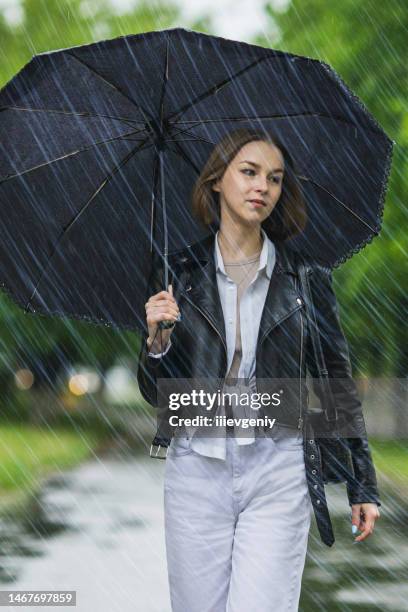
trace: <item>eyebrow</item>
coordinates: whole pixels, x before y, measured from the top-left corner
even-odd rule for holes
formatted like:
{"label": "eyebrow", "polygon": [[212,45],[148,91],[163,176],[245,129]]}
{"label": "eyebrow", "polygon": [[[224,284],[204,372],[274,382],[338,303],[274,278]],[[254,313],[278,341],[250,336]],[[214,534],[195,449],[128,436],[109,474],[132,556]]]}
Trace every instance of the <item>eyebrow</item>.
{"label": "eyebrow", "polygon": [[[259,164],[256,163],[248,160],[244,160],[238,163],[247,163],[252,165],[258,168],[260,167]],[[275,172],[279,172],[283,173],[284,171],[281,167],[280,168],[276,168],[271,171]]]}

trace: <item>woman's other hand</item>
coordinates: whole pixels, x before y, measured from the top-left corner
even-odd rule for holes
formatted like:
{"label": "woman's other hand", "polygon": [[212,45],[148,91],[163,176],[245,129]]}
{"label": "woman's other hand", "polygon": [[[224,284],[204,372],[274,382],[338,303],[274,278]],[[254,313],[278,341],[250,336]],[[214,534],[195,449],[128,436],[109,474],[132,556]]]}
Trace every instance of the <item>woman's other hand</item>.
{"label": "woman's other hand", "polygon": [[380,517],[380,513],[377,504],[373,503],[352,504],[352,511],[351,515],[352,529],[353,534],[358,531],[363,532],[354,539],[354,542],[359,542],[364,540],[372,534],[374,529],[375,521]]}
{"label": "woman's other hand", "polygon": [[146,319],[148,328],[149,336],[147,340],[147,345],[150,351],[156,353],[163,352],[167,345],[174,327],[171,328],[158,330],[158,324],[162,321],[175,321],[180,320],[180,312],[176,301],[173,295],[173,286],[170,284],[167,291],[163,290],[149,298],[145,305],[146,313]]}

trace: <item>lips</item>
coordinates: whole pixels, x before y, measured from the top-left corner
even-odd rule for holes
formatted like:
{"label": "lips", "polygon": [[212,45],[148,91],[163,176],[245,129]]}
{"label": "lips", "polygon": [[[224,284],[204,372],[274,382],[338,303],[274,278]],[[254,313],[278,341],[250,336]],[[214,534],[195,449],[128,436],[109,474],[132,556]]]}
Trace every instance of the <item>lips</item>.
{"label": "lips", "polygon": [[254,199],[252,200],[248,200],[251,202],[256,203],[261,205],[266,206],[265,202],[261,201],[263,200]]}

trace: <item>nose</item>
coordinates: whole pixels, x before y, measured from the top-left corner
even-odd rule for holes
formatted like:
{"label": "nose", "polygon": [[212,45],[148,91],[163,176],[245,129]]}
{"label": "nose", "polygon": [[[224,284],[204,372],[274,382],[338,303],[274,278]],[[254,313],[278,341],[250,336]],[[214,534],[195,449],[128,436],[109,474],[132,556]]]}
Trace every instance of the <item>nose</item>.
{"label": "nose", "polygon": [[268,189],[268,185],[267,178],[263,177],[259,177],[258,180],[257,191],[261,191],[262,193],[266,193]]}

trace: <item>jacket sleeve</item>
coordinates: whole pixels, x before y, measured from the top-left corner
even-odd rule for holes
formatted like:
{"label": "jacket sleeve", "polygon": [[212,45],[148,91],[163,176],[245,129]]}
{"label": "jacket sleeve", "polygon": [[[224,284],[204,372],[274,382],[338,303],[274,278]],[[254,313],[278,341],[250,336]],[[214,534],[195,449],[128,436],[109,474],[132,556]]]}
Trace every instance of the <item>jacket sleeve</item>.
{"label": "jacket sleeve", "polygon": [[[319,266],[314,266],[309,279],[325,364],[328,371],[329,379],[337,410],[340,428],[344,422],[345,440],[351,452],[354,474],[347,479],[347,494],[350,505],[365,502],[372,502],[380,506],[376,475],[368,442],[362,407],[357,388],[352,376],[352,371],[349,354],[349,347],[341,326],[338,304],[332,285],[332,270]],[[318,377],[318,370],[315,362],[310,333],[306,354],[307,366],[313,378],[313,387],[317,396],[321,398],[321,390],[317,383]],[[351,432],[350,438],[347,432]]]}
{"label": "jacket sleeve", "polygon": [[[159,408],[157,394],[157,379],[163,377],[168,377],[168,365],[172,358],[172,353],[174,349],[173,343],[169,343],[161,357],[150,355],[146,342],[148,335],[147,321],[144,319],[144,332],[142,336],[139,357],[137,375],[137,379],[140,391],[144,399],[153,407]],[[147,301],[151,295],[154,295],[163,289],[162,280],[162,270],[160,266],[154,265],[150,280],[148,284],[149,290],[145,300]],[[174,280],[171,278],[170,283]]]}

